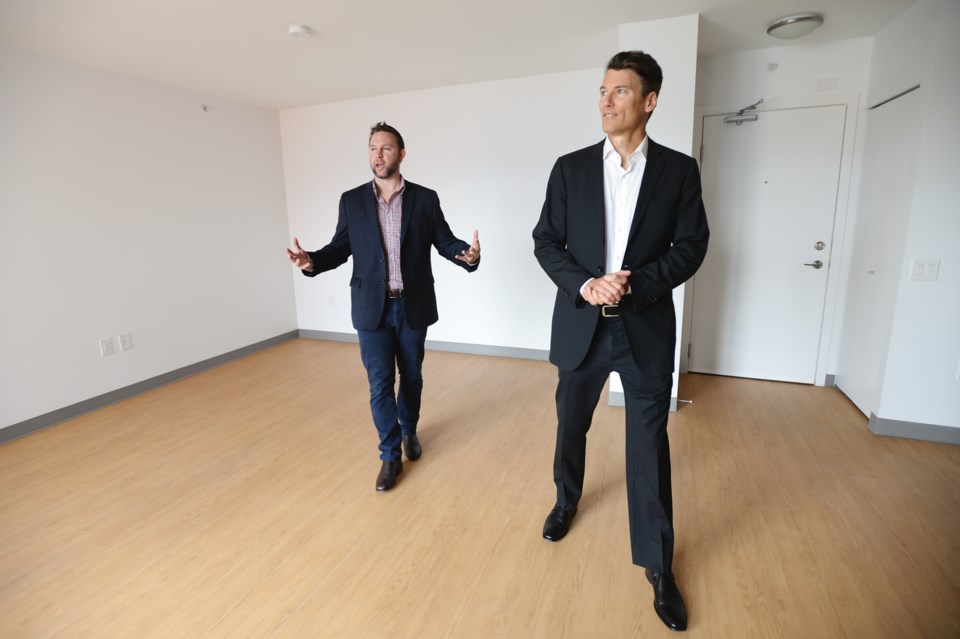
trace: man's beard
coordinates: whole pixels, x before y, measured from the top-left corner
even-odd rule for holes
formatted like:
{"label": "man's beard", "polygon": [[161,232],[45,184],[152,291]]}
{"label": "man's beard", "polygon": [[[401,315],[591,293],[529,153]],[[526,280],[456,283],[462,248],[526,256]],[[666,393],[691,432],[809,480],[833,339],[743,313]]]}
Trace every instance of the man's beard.
{"label": "man's beard", "polygon": [[388,179],[397,173],[399,167],[399,163],[389,164],[385,163],[383,169],[384,175],[378,175],[375,167],[370,167],[375,177],[382,179]]}

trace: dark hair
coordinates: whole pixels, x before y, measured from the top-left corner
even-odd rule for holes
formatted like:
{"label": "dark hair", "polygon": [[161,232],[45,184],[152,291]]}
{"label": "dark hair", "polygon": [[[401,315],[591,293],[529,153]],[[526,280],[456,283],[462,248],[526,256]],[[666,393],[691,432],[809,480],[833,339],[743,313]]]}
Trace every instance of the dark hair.
{"label": "dark hair", "polygon": [[399,150],[404,150],[405,146],[403,138],[400,133],[396,129],[385,122],[382,121],[375,124],[370,130],[370,138],[367,140],[371,139],[374,134],[378,132],[386,132],[392,134],[396,139]]}
{"label": "dark hair", "polygon": [[644,97],[652,91],[659,96],[663,78],[662,70],[654,58],[648,54],[638,50],[639,51],[625,51],[618,53],[611,58],[607,64],[607,70],[617,70],[630,69],[637,73],[640,78]]}

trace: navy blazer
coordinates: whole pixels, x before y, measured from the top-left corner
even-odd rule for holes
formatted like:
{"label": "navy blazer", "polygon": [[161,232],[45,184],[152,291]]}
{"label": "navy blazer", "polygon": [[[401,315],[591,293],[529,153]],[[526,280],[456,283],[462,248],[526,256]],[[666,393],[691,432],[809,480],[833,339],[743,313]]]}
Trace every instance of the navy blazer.
{"label": "navy blazer", "polygon": [[[352,325],[358,330],[375,330],[379,326],[387,298],[388,281],[386,256],[379,222],[377,201],[371,181],[342,194],[340,202],[338,223],[331,242],[317,251],[308,252],[315,266],[312,272],[301,271],[311,277],[342,265],[353,256],[353,273],[350,281]],[[439,320],[430,253],[431,246],[435,247],[440,255],[471,272],[478,268],[479,263],[470,266],[454,257],[471,248],[469,244],[455,237],[444,218],[437,192],[405,180],[402,207],[400,245],[401,251],[400,260],[404,291],[404,306],[407,323],[413,328],[423,329]]]}
{"label": "navy blazer", "polygon": [[[693,276],[706,255],[709,233],[702,197],[698,166],[692,158],[650,140],[645,168],[622,268],[630,271],[631,294],[621,302],[621,313],[633,357],[642,373],[652,375],[673,373],[676,336],[676,319],[671,290]],[[590,347],[600,315],[599,308],[587,304],[578,291],[588,279],[605,275],[605,206],[602,142],[560,157],[551,171],[541,215],[533,232],[535,254],[542,268],[558,287],[552,321],[550,360],[563,370],[573,370],[583,361]]]}

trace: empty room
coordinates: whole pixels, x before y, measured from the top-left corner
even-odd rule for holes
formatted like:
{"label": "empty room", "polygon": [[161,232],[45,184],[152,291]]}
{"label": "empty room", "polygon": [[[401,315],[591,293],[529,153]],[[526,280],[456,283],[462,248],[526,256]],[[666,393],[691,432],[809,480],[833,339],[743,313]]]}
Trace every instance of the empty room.
{"label": "empty room", "polygon": [[960,633],[960,209],[957,201],[960,3],[955,0],[741,0],[439,3],[417,0],[365,3],[0,0],[0,637],[623,638],[915,637],[953,639]]}

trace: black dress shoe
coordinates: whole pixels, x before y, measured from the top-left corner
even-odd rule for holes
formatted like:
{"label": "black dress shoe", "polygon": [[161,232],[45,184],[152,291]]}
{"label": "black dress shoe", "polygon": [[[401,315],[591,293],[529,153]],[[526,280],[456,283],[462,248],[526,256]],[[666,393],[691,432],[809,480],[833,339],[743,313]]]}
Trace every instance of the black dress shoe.
{"label": "black dress shoe", "polygon": [[665,574],[656,572],[646,569],[645,573],[648,580],[653,586],[655,596],[654,607],[658,616],[667,627],[675,631],[685,631],[687,627],[687,615],[683,599],[672,573]]}
{"label": "black dress shoe", "polygon": [[403,449],[408,459],[412,461],[419,459],[422,453],[422,448],[419,440],[416,434],[408,436],[403,436],[402,441]]}
{"label": "black dress shoe", "polygon": [[402,473],[403,467],[400,461],[395,462],[391,461],[383,461],[382,465],[376,480],[376,490],[381,492],[388,490],[394,486],[396,482],[396,476]]}
{"label": "black dress shoe", "polygon": [[554,542],[562,539],[567,533],[573,517],[577,511],[577,506],[567,510],[557,504],[549,513],[545,521],[543,529],[543,538]]}

